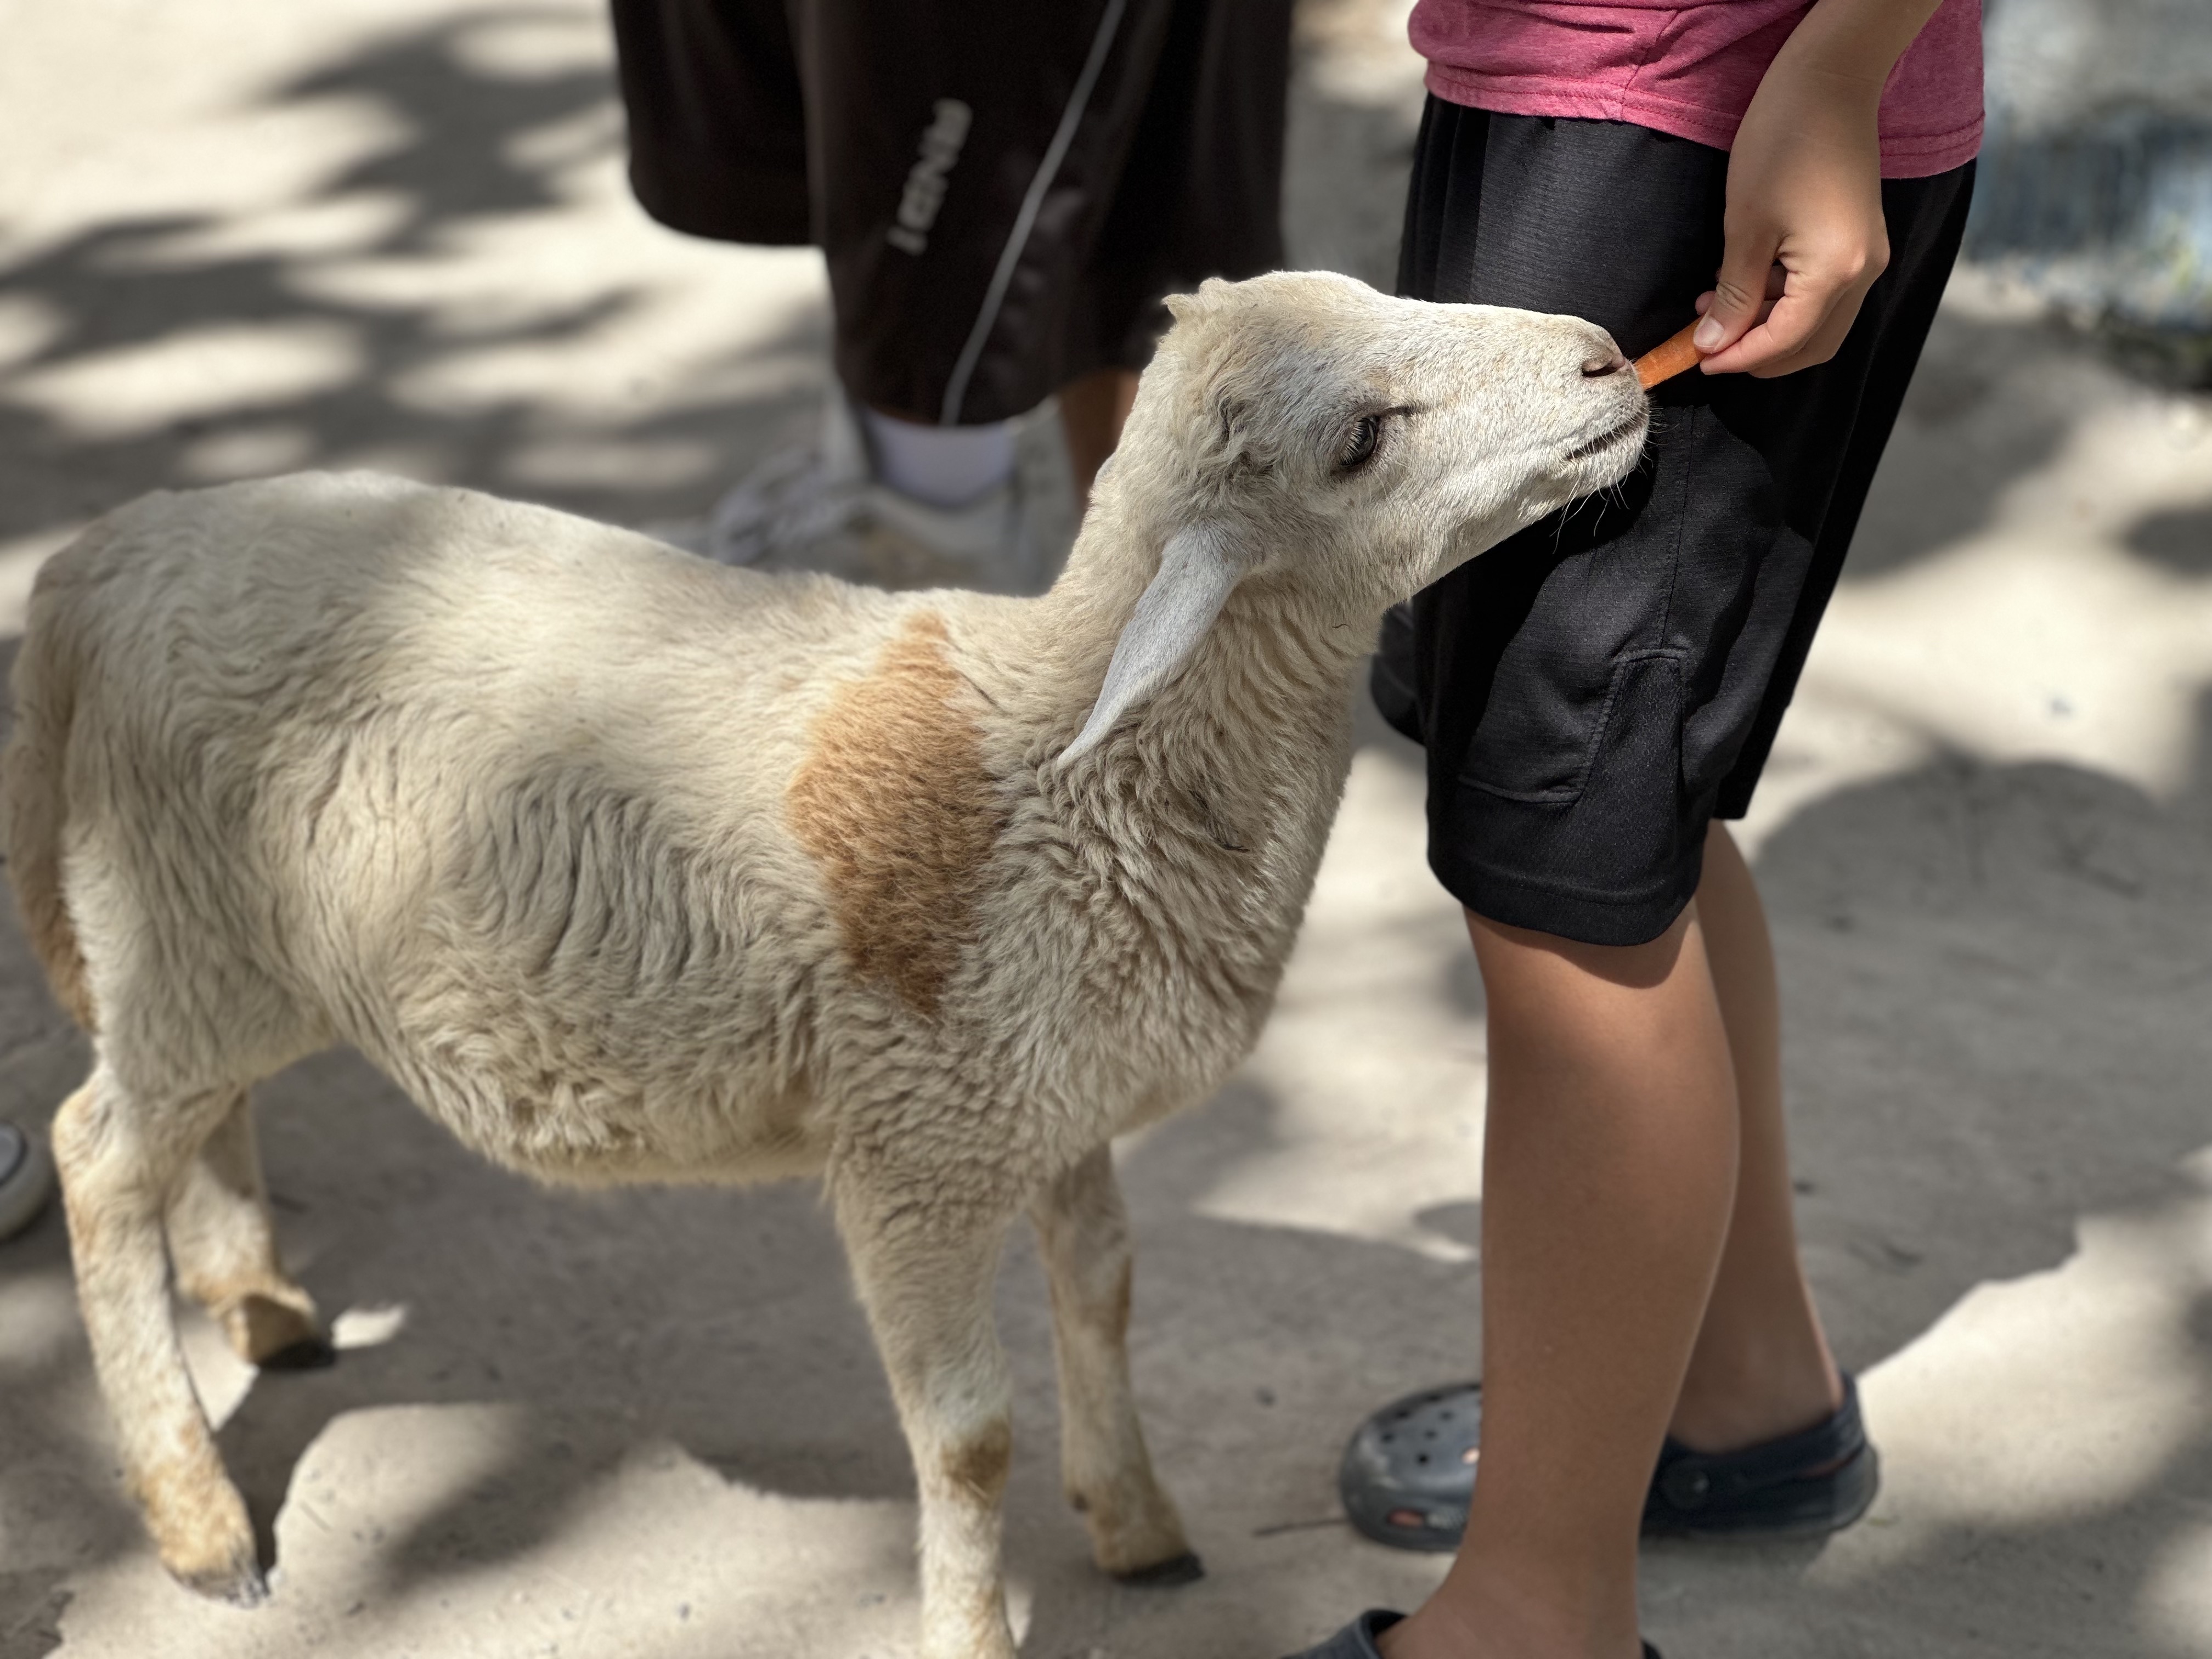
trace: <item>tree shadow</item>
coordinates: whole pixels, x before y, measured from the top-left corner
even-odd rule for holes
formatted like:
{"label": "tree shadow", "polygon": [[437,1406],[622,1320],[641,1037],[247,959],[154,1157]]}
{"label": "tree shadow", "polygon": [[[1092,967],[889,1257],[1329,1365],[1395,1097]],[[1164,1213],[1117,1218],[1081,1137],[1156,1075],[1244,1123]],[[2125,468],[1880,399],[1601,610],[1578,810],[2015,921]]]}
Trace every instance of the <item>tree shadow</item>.
{"label": "tree shadow", "polygon": [[2058,329],[2039,322],[1988,322],[1946,308],[1936,319],[1863,514],[1845,566],[1844,580],[1889,574],[1923,560],[1989,526],[2003,492],[2051,460],[2081,417],[2078,391],[2081,352]]}
{"label": "tree shadow", "polygon": [[[576,166],[620,151],[620,114],[607,67],[488,68],[470,48],[485,26],[571,15],[520,5],[485,15],[412,28],[268,90],[259,111],[302,112],[337,103],[391,135],[374,153],[334,173],[291,210],[362,209],[368,229],[328,250],[236,252],[232,221],[220,215],[167,215],[109,221],[15,262],[2,271],[12,303],[43,321],[43,338],[0,371],[0,541],[38,534],[101,512],[145,489],[362,460],[429,471],[437,480],[497,489],[624,523],[697,509],[761,442],[792,421],[827,354],[823,318],[798,311],[735,357],[704,351],[683,397],[613,405],[583,422],[585,437],[632,447],[686,446],[700,457],[674,480],[651,468],[595,467],[587,477],[525,462],[550,431],[574,437],[530,397],[496,397],[464,405],[407,392],[408,377],[467,353],[498,346],[552,349],[602,332],[650,302],[641,277],[556,281],[526,303],[457,313],[452,295],[400,285],[390,296],[331,276],[373,260],[428,266],[465,248],[469,236],[568,206]],[[210,330],[309,330],[343,366],[313,375],[311,387],[207,397],[216,407],[88,429],[38,389],[146,350],[185,349]],[[757,389],[735,397],[711,390],[734,382]],[[744,304],[733,273],[732,309]]]}
{"label": "tree shadow", "polygon": [[2154,514],[2141,520],[2128,535],[2125,544],[2136,555],[2175,574],[2193,578],[2212,577],[2212,508],[2177,509]]}
{"label": "tree shadow", "polygon": [[[1817,802],[1769,839],[1759,864],[1784,972],[1792,1109],[1807,1259],[1844,1363],[1866,1371],[1914,1346],[1978,1291],[2060,1270],[2080,1250],[2082,1223],[2148,1226],[2193,1193],[2179,1170],[2212,1135],[2202,1079],[2211,1072],[2212,811],[2201,783],[2172,802],[2063,765],[1989,766],[1955,757]],[[509,1430],[471,1475],[402,1524],[345,1543],[388,1596],[422,1598],[489,1568],[511,1568],[589,1515],[614,1472],[641,1455],[686,1457],[748,1488],[793,1497],[905,1500],[912,1488],[902,1442],[826,1214],[804,1188],[553,1197],[471,1158],[355,1059],[325,1055],[263,1091],[264,1146],[288,1246],[326,1307],[404,1302],[404,1329],[323,1374],[259,1379],[222,1429],[222,1448],[261,1517],[301,1527],[302,1461],[338,1421],[395,1407],[502,1407]],[[1132,1146],[1124,1167],[1141,1247],[1134,1358],[1156,1453],[1215,1575],[1171,1597],[1121,1590],[1094,1574],[1052,1469],[1048,1309],[1029,1246],[1018,1239],[1001,1292],[1022,1444],[1009,1501],[1009,1565],[1031,1591],[1030,1651],[1288,1651],[1366,1601],[1419,1595],[1437,1565],[1357,1543],[1336,1518],[1332,1474],[1341,1437],[1377,1400],[1473,1368],[1480,1302],[1477,1268],[1351,1237],[1214,1218],[1206,1194],[1277,1144],[1273,1098],[1247,1081]],[[1712,1554],[1661,1549],[1650,1560],[1654,1630],[1712,1654],[1899,1652],[1907,1635],[1943,1653],[2176,1654],[2139,1613],[2212,1500],[2212,1435],[2193,1431],[2136,1488],[2039,1520],[1950,1520],[1878,1509],[1875,1523],[1917,1528],[1894,1559],[1839,1545]],[[0,1426],[0,1498],[72,1540],[70,1575],[143,1547],[98,1445],[68,1428],[89,1376],[75,1337],[11,1374],[13,1411]],[[0,1632],[32,1625],[67,1584],[45,1563],[0,1583]],[[2179,1364],[2212,1372],[2212,1302],[2185,1298],[2166,1337]],[[67,1281],[58,1218],[9,1251],[10,1280]],[[65,1041],[7,1071],[9,1110],[40,1074],[67,1085]],[[1480,1224],[1473,1199],[1425,1209],[1423,1221],[1455,1237]],[[0,940],[6,984],[33,975],[12,927]],[[285,1598],[317,1593],[295,1569]],[[894,1562],[877,1594],[903,1593]]]}

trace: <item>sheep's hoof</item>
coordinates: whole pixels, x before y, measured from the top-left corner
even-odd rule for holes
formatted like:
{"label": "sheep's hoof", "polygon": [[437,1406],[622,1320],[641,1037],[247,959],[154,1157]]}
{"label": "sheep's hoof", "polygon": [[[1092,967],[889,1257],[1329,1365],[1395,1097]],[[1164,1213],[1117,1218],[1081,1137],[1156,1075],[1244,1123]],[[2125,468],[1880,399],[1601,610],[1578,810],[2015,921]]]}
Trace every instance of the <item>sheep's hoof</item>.
{"label": "sheep's hoof", "polygon": [[258,1370],[294,1372],[329,1368],[337,1363],[337,1351],[326,1336],[318,1334],[292,1342],[258,1361]]}
{"label": "sheep's hoof", "polygon": [[243,1610],[260,1606],[269,1599],[269,1585],[257,1561],[250,1553],[241,1559],[235,1559],[222,1566],[186,1572],[172,1570],[180,1583],[195,1593]]}
{"label": "sheep's hoof", "polygon": [[1159,1589],[1177,1587],[1198,1581],[1205,1576],[1204,1564],[1196,1553],[1187,1551],[1180,1554],[1153,1565],[1114,1574],[1116,1582],[1131,1588]]}
{"label": "sheep's hoof", "polygon": [[261,1369],[291,1370],[312,1369],[332,1364],[336,1355],[303,1292],[288,1292],[295,1301],[258,1291],[246,1294],[223,1314],[223,1322],[234,1350],[249,1363]]}

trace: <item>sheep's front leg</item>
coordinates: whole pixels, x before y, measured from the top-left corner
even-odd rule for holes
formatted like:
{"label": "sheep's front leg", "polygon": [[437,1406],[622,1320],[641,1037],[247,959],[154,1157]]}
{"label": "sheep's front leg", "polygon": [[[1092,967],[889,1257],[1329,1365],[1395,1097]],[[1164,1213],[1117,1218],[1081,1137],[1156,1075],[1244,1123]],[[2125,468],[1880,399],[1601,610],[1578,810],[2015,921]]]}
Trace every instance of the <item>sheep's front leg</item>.
{"label": "sheep's front leg", "polygon": [[277,1255],[247,1094],[242,1090],[188,1167],[169,1206],[167,1222],[171,1254],[179,1285],[217,1320],[242,1359],[264,1369],[294,1370],[329,1364],[336,1356],[319,1327],[313,1301],[283,1271]]}
{"label": "sheep's front leg", "polygon": [[222,1466],[176,1339],[162,1228],[166,1206],[196,1147],[223,1107],[222,1101],[156,1101],[126,1090],[105,1066],[65,1103],[54,1122],[52,1141],[64,1195],[80,1302],[100,1383],[117,1431],[126,1482],[141,1504],[164,1566],[189,1588],[242,1605],[258,1603],[265,1593],[246,1505]]}
{"label": "sheep's front leg", "polygon": [[1201,1576],[1202,1566],[1188,1545],[1177,1511],[1156,1480],[1142,1432],[1131,1385],[1126,1344],[1130,1308],[1133,1261],[1127,1218],[1108,1147],[1103,1146],[1049,1186],[1031,1206],[1049,1279],[1060,1400],[1063,1481],[1069,1500],[1085,1516],[1097,1565],[1125,1583],[1181,1584]]}
{"label": "sheep's front leg", "polygon": [[998,1220],[966,1224],[926,1200],[891,1206],[845,1187],[839,1192],[838,1215],[860,1292],[888,1373],[918,1477],[923,1659],[1013,1659],[1015,1648],[1005,1607],[1000,1506],[1011,1459],[1011,1386],[994,1326],[992,1295],[1005,1224]]}

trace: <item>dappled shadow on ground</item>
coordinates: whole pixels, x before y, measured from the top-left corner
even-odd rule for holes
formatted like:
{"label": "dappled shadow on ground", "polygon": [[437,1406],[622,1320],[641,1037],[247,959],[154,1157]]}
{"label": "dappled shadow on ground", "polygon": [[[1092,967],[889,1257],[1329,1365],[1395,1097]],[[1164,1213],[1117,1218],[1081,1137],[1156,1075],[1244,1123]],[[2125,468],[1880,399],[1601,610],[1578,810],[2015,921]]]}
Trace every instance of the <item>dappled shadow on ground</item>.
{"label": "dappled shadow on ground", "polygon": [[[556,16],[522,4],[406,32],[270,90],[252,117],[331,112],[362,130],[361,156],[273,214],[115,218],[0,268],[9,304],[36,336],[33,348],[0,362],[0,543],[72,524],[147,489],[333,464],[369,465],[516,494],[626,523],[699,507],[768,434],[790,422],[824,354],[822,318],[811,307],[759,327],[738,357],[702,347],[687,392],[643,384],[657,369],[642,364],[599,410],[556,415],[523,393],[457,397],[423,390],[422,377],[495,352],[557,351],[616,331],[654,301],[646,274],[595,265],[591,216],[570,215],[580,173],[621,150],[621,120],[608,67],[490,63],[471,45],[486,27]],[[545,233],[526,270],[501,265],[497,240],[542,220]],[[733,276],[732,314],[750,303]],[[607,454],[572,459],[593,442]],[[714,392],[740,380],[750,392]]]}
{"label": "dappled shadow on ground", "polygon": [[2083,411],[2075,392],[2086,369],[2081,355],[2057,329],[2039,322],[1988,322],[1948,310],[1938,315],[1848,556],[1846,580],[1885,574],[1919,562],[1988,527],[2004,490],[2047,464],[2075,428]]}
{"label": "dappled shadow on ground", "polygon": [[[2201,790],[2165,804],[2077,769],[1948,761],[1818,803],[1772,836],[1761,860],[1790,999],[1790,1071],[1807,1254],[1844,1362],[1863,1370],[1896,1360],[1975,1297],[2069,1268],[2090,1237],[2139,1236],[2150,1261],[2207,1196],[2185,1161],[2211,1139],[2212,808]],[[911,1489],[902,1440],[827,1218],[807,1189],[552,1196],[471,1160],[348,1056],[301,1066],[264,1091],[264,1145],[280,1214],[307,1282],[327,1306],[404,1304],[400,1334],[324,1374],[260,1379],[222,1429],[223,1449],[264,1521],[289,1503],[301,1455],[348,1414],[400,1406],[506,1407],[514,1426],[482,1467],[404,1524],[347,1541],[396,1599],[519,1562],[589,1514],[614,1469],[665,1445],[738,1484],[799,1498],[903,1498]],[[1016,1577],[1034,1588],[1029,1652],[1278,1651],[1352,1610],[1319,1598],[1415,1595],[1432,1565],[1359,1545],[1336,1522],[1331,1477],[1339,1437],[1377,1399],[1465,1370],[1474,1360],[1478,1271],[1347,1237],[1224,1223],[1205,1213],[1206,1194],[1273,1143],[1271,1098],[1246,1084],[1134,1146],[1126,1166],[1141,1243],[1137,1365],[1157,1451],[1216,1571],[1205,1585],[1168,1597],[1141,1597],[1097,1580],[1054,1489],[1048,1310],[1024,1243],[1001,1297],[1022,1425],[1008,1547]],[[2176,1655],[2148,1607],[2212,1499],[2212,1437],[2185,1414],[2167,1451],[2137,1477],[2024,1519],[1930,1482],[1902,1458],[1875,1522],[1910,1547],[1654,1554],[1653,1627],[1708,1652],[2018,1654]],[[116,1494],[74,1334],[12,1370],[0,1479],[11,1512],[74,1540],[72,1571],[143,1546]],[[2175,1376],[2212,1376],[2212,1286],[2185,1255],[2165,1263],[2154,1347]],[[67,1273],[57,1219],[9,1250],[7,1272],[61,1289]],[[1,1585],[0,1630],[37,1618],[60,1583],[48,1562]],[[1429,1218],[1471,1242],[1479,1212],[1471,1201]],[[14,1072],[0,1109],[49,1107]],[[295,1569],[283,1599],[316,1596],[313,1575]],[[5,978],[30,973],[11,932]]]}
{"label": "dappled shadow on ground", "polygon": [[2212,577],[2212,507],[2156,513],[2144,519],[2130,532],[2126,544],[2139,556],[2174,574],[2194,578]]}

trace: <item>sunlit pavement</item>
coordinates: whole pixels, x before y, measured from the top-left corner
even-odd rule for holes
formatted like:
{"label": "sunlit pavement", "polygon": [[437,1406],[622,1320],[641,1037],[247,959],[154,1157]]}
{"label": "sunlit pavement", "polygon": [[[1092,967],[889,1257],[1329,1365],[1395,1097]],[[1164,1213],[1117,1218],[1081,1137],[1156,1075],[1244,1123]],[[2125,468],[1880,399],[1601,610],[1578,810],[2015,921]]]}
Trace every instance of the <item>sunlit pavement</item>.
{"label": "sunlit pavement", "polygon": [[[1956,284],[1747,832],[1780,939],[1807,1255],[1844,1361],[1860,1370],[1887,1484],[1869,1522],[1826,1545],[1648,1553],[1648,1628],[1674,1659],[1848,1656],[2212,1656],[2212,403],[2130,382],[1994,283]],[[471,1160],[350,1058],[328,1056],[264,1091],[264,1146],[289,1251],[347,1346],[334,1371],[253,1382],[193,1317],[187,1346],[228,1458],[273,1539],[277,1595],[252,1614],[198,1602],[163,1578],[118,1492],[55,1216],[0,1253],[0,1656],[892,1656],[912,1634],[911,1491],[902,1443],[824,1216],[805,1190],[550,1196]],[[827,327],[815,257],[690,243],[648,225],[623,191],[603,19],[590,4],[236,0],[192,6],[0,3],[0,606],[12,629],[36,562],[88,517],[141,491],[308,465],[378,465],[641,523],[696,511],[819,396]],[[1276,1023],[1223,1097],[1126,1149],[1141,1244],[1135,1360],[1155,1445],[1212,1573],[1192,1589],[1143,1594],[1103,1582],[1058,1496],[1042,1286],[1018,1244],[1002,1297],[1020,1396],[1008,1559],[1029,1656],[1274,1659],[1369,1604],[1408,1604],[1442,1565],[1362,1544],[1337,1519],[1331,1479],[1341,1437],[1381,1397],[1476,1369],[1483,1010],[1455,913],[1425,872],[1415,757],[1371,721]],[[1297,258],[1387,281],[1418,83],[1388,4],[1310,6],[1288,194]],[[0,943],[0,1113],[41,1124],[84,1063],[10,927]]]}

